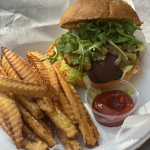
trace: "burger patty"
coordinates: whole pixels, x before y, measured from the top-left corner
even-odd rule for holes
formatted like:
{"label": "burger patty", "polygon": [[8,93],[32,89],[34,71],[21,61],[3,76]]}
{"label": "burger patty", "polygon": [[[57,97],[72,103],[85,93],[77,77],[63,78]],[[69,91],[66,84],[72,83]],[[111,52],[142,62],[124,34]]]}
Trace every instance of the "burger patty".
{"label": "burger patty", "polygon": [[105,60],[96,61],[92,60],[91,63],[91,69],[87,71],[87,73],[91,81],[95,83],[105,83],[113,80],[117,80],[121,78],[123,73],[123,72],[119,67],[114,65],[114,62],[117,58],[117,56],[112,55],[108,53],[106,56]]}

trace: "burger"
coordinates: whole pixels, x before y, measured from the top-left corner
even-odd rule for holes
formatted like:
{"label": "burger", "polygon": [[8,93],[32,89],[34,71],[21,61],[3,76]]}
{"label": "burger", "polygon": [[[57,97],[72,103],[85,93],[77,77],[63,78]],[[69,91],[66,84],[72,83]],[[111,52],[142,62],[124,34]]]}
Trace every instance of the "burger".
{"label": "burger", "polygon": [[[60,70],[66,74],[71,82],[71,83],[76,84],[82,87],[91,87],[91,86],[95,88],[106,89],[118,86],[120,84],[119,80],[128,80],[135,74],[140,72],[139,61],[139,52],[144,50],[147,47],[133,35],[136,30],[141,30],[140,28],[141,22],[137,14],[133,8],[129,4],[122,0],[77,0],[66,9],[60,20],[60,27],[67,29],[69,31],[59,37],[50,48],[46,55],[45,59],[47,59],[60,65]],[[53,56],[49,58],[49,51],[53,52]]]}

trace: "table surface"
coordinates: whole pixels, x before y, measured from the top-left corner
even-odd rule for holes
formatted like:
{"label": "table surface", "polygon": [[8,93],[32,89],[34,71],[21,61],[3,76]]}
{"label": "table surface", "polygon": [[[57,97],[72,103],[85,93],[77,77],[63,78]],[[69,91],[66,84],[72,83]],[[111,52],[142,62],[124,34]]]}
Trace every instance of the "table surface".
{"label": "table surface", "polygon": [[[147,43],[150,43],[150,0],[132,0],[134,4],[136,11],[139,16],[141,21],[144,21],[144,24],[141,26],[143,30],[144,34],[146,38]],[[149,140],[145,142],[142,146],[137,149],[138,150],[150,150],[150,138]]]}

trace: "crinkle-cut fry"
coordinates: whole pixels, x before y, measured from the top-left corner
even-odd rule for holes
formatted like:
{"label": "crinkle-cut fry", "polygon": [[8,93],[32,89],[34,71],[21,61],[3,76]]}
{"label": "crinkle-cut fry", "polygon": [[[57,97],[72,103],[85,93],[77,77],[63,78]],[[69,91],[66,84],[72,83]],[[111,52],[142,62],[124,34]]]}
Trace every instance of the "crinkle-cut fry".
{"label": "crinkle-cut fry", "polygon": [[54,43],[48,48],[48,49],[46,53],[46,56],[53,57],[55,55],[54,51],[53,51],[55,46]]}
{"label": "crinkle-cut fry", "polygon": [[4,55],[2,55],[1,58],[1,64],[5,71],[8,76],[16,79],[20,80],[20,78],[16,72],[13,68],[9,63]]}
{"label": "crinkle-cut fry", "polygon": [[[14,69],[9,63],[5,57],[3,54],[1,58],[1,63],[3,68],[6,72],[5,76],[7,74],[9,77],[14,78],[20,80],[22,80],[20,78]],[[26,96],[25,99],[27,99],[29,101],[33,101],[33,98],[29,97]],[[3,75],[5,74],[0,74]]]}
{"label": "crinkle-cut fry", "polygon": [[78,131],[76,127],[71,121],[64,113],[59,110],[59,107],[58,109],[56,105],[56,110],[54,112],[50,113],[45,112],[50,119],[54,122],[57,127],[65,133],[68,139],[75,139],[77,137],[78,133]]}
{"label": "crinkle-cut fry", "polygon": [[59,67],[56,63],[54,66],[54,67],[58,77],[61,85],[69,101],[72,106],[75,116],[76,119],[79,124],[79,129],[80,129],[83,136],[83,139],[85,146],[91,148],[98,144],[99,134],[95,126],[92,121],[91,121],[87,111],[86,110],[80,98],[75,89],[70,82],[66,76],[60,72],[60,65]]}
{"label": "crinkle-cut fry", "polygon": [[29,60],[37,70],[37,71],[40,75],[41,79],[42,77],[43,83],[51,85],[54,89],[56,89],[57,92],[52,95],[51,98],[55,103],[58,99],[60,88],[57,76],[55,72],[52,63],[47,60],[43,60],[41,61],[40,59],[45,56],[42,53],[38,52],[28,51],[27,54]]}
{"label": "crinkle-cut fry", "polygon": [[[36,102],[39,107],[44,111],[51,112],[55,110],[54,104],[52,102],[50,98],[46,97],[42,98],[39,98],[35,99]],[[21,58],[24,63],[31,68],[31,69],[34,74],[34,78],[35,76],[38,80],[39,81],[39,85],[40,83],[43,84],[44,83],[40,76],[36,71],[34,67],[35,66],[33,66],[28,62],[22,58]]]}
{"label": "crinkle-cut fry", "polygon": [[[15,99],[19,101],[27,111],[29,111],[31,115],[32,115],[37,119],[39,119],[44,118],[44,114],[43,113],[38,106],[32,99],[32,98],[29,97],[16,94],[13,94],[13,97],[15,97]],[[7,76],[4,70],[2,70],[4,69],[0,67],[0,75],[3,75]],[[14,72],[14,74],[11,74],[12,79],[14,77],[15,79],[15,76],[13,76],[17,73]],[[11,67],[10,65],[10,69],[14,69]]]}
{"label": "crinkle-cut fry", "polygon": [[1,115],[2,115],[6,125],[8,128],[9,132],[7,132],[7,133],[12,136],[11,137],[15,144],[17,148],[20,148],[22,144],[23,138],[22,131],[22,127],[23,125],[20,112],[16,105],[15,101],[5,93],[1,92],[0,93],[0,107]]}
{"label": "crinkle-cut fry", "polygon": [[5,92],[13,93],[27,96],[36,97],[48,97],[55,92],[55,91],[56,90],[51,87],[47,85],[43,85],[30,83],[25,81],[21,81],[8,77],[0,75],[0,91]]}
{"label": "crinkle-cut fry", "polygon": [[23,133],[24,139],[22,143],[22,148],[26,149],[27,150],[47,150],[48,149],[48,145],[44,142],[42,141],[31,132],[27,127],[28,126],[23,125]]}
{"label": "crinkle-cut fry", "polygon": [[19,76],[21,80],[23,80],[36,84],[38,84],[38,79],[33,75],[35,74],[31,71],[30,67],[27,66],[22,60],[19,56],[9,49],[5,47],[3,47],[1,48],[2,52],[6,58],[7,60],[17,73]]}
{"label": "crinkle-cut fry", "polygon": [[30,67],[30,68],[33,73],[35,78],[36,76],[37,79],[39,84],[44,84],[40,76],[33,65],[31,65],[28,61],[23,58],[19,56],[25,64],[29,67]]}
{"label": "crinkle-cut fry", "polygon": [[47,112],[50,113],[54,111],[55,111],[55,107],[54,104],[49,97],[44,97],[42,98],[36,98],[35,100],[40,109],[42,109],[42,110]]}
{"label": "crinkle-cut fry", "polygon": [[45,118],[44,117],[44,113],[42,111],[34,101],[29,101],[21,95],[15,94],[13,94],[14,98],[28,111],[31,115],[37,119]]}
{"label": "crinkle-cut fry", "polygon": [[6,76],[7,75],[3,68],[0,66],[0,75],[2,75]]}
{"label": "crinkle-cut fry", "polygon": [[8,127],[5,122],[4,118],[1,112],[1,109],[0,111],[0,124],[1,126],[9,136],[11,136],[11,132],[10,132]]}
{"label": "crinkle-cut fry", "polygon": [[45,128],[49,134],[53,135],[54,133],[54,131],[48,123],[48,122],[43,119],[41,119],[37,121],[44,127],[42,128]]}
{"label": "crinkle-cut fry", "polygon": [[26,124],[33,132],[33,133],[46,143],[48,144],[48,146],[52,148],[53,147],[58,144],[57,141],[53,139],[53,135],[48,133],[46,129],[35,119],[18,103],[17,104],[17,105],[22,115],[22,119],[24,120]]}
{"label": "crinkle-cut fry", "polygon": [[71,105],[66,96],[62,90],[60,90],[58,101],[60,105],[57,106],[62,110],[60,111],[63,111],[65,115],[67,115],[70,120],[71,120],[73,124],[77,125],[77,121],[76,121],[74,113]]}
{"label": "crinkle-cut fry", "polygon": [[67,138],[65,133],[61,130],[58,128],[57,127],[51,119],[50,121],[55,130],[58,137],[61,141],[61,143],[65,146],[66,150],[82,150],[82,148],[77,140],[78,139],[71,140]]}
{"label": "crinkle-cut fry", "polygon": [[77,140],[78,139],[70,140],[66,137],[66,136],[64,132],[57,128],[56,130],[55,128],[56,132],[56,133],[58,137],[61,141],[61,142],[66,148],[66,150],[82,150],[82,148]]}

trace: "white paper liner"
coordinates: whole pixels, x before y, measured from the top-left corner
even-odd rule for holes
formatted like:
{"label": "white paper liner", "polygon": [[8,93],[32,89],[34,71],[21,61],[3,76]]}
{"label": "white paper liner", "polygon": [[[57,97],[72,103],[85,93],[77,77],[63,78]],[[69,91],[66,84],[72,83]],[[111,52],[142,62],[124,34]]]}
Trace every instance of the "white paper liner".
{"label": "white paper liner", "polygon": [[[67,31],[60,28],[59,23],[60,18],[68,5],[69,5],[76,0],[31,0],[22,0],[24,1],[16,0],[12,1],[8,0],[0,0],[1,3],[0,8],[0,46],[5,46],[10,48],[14,51],[19,55],[26,58],[26,51],[32,50],[41,52],[45,53],[48,48],[54,41],[57,38],[63,33]],[[142,143],[141,138],[150,137],[146,135],[149,133],[150,115],[150,105],[149,101],[150,95],[150,57],[146,51],[140,54],[140,60],[141,70],[140,74],[134,76],[130,81],[136,88],[139,92],[141,101],[139,107],[142,107],[135,112],[134,111],[134,115],[127,118],[124,123],[121,127],[113,127],[111,128],[100,125],[96,122],[91,111],[85,103],[85,105],[90,115],[100,134],[100,138],[99,142],[100,146],[92,149],[95,150],[101,150],[99,149],[108,150],[114,150],[129,149],[133,146],[136,146]],[[0,126],[0,149],[6,150],[10,149],[13,150],[17,150],[13,142],[9,136],[5,132]],[[135,32],[135,36],[146,44],[145,42],[145,38],[142,32]],[[84,95],[85,89],[77,88],[78,92],[84,103]],[[80,133],[78,140],[83,148],[85,150],[90,150],[84,146],[81,134]],[[60,144],[50,149],[54,150],[63,150],[64,147]],[[132,0],[126,0],[130,5],[134,8]],[[55,139],[60,143],[60,140],[56,137]]]}

